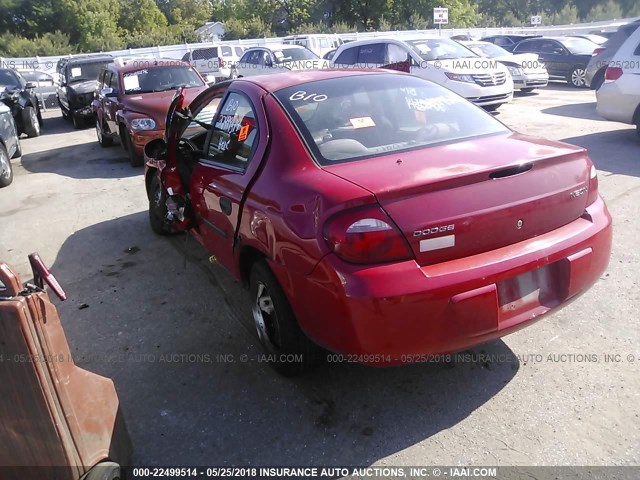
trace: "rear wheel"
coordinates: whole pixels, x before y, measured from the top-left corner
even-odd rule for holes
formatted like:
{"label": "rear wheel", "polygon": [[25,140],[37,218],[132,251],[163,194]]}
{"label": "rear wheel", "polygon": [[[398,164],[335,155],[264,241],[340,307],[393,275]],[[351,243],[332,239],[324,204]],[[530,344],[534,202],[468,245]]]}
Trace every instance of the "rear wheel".
{"label": "rear wheel", "polygon": [[40,135],[40,124],[37,113],[36,109],[32,106],[26,106],[22,112],[22,117],[23,129],[28,137],[36,137]]}
{"label": "rear wheel", "polygon": [[268,357],[269,362],[276,371],[286,376],[292,376],[301,374],[309,370],[321,360],[322,350],[306,337],[299,326],[289,303],[275,276],[264,260],[258,260],[251,268],[249,285],[252,304],[252,314],[258,337]]}
{"label": "rear wheel", "polygon": [[104,131],[101,123],[98,117],[96,115],[96,133],[99,144],[104,148],[109,147],[113,145],[113,138],[104,136]]}
{"label": "rear wheel", "polygon": [[585,79],[586,75],[585,68],[584,66],[577,66],[573,68],[573,69],[567,79],[568,83],[570,83],[573,87],[577,88],[581,88],[585,87],[586,83]]}
{"label": "rear wheel", "polygon": [[502,104],[494,104],[492,105],[488,105],[481,107],[483,108],[487,111],[492,112],[497,110],[501,105]]}
{"label": "rear wheel", "polygon": [[0,187],[5,187],[11,184],[13,179],[13,172],[9,156],[6,149],[4,145],[0,144]]}

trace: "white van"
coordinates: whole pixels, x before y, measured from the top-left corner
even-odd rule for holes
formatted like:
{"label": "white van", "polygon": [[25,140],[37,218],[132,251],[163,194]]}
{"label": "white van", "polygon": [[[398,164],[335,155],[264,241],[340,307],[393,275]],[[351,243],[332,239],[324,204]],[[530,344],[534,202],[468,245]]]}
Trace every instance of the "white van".
{"label": "white van", "polygon": [[336,35],[326,34],[306,34],[304,35],[292,35],[288,36],[283,39],[283,44],[293,44],[303,46],[312,51],[321,58],[328,52],[337,48],[344,42]]}
{"label": "white van", "polygon": [[468,100],[488,110],[496,110],[500,105],[512,101],[514,84],[507,68],[498,61],[482,57],[455,41],[441,37],[421,38],[402,40],[391,38],[375,38],[351,42],[341,45],[331,60],[331,66],[338,68],[387,68],[405,71],[443,86],[464,97]]}
{"label": "white van", "polygon": [[237,45],[213,45],[209,47],[197,48],[192,51],[187,52],[181,59],[187,62],[200,73],[209,84],[219,81],[231,78],[235,75],[235,66],[244,53],[244,48]]}
{"label": "white van", "polygon": [[638,28],[620,47],[607,66],[604,77],[604,84],[596,91],[597,103],[597,113],[606,119],[620,122],[635,125],[639,136],[640,134],[640,28]]}

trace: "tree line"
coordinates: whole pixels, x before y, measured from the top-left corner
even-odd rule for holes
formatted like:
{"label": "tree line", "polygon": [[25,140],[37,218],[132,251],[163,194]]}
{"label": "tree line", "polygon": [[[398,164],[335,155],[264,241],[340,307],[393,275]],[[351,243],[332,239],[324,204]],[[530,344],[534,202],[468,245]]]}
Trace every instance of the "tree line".
{"label": "tree line", "polygon": [[433,28],[433,7],[449,7],[449,27],[514,27],[528,25],[531,15],[542,15],[544,26],[640,16],[640,2],[636,0],[487,0],[0,0],[0,56],[15,57],[102,51],[201,41],[194,30],[208,21],[224,22],[226,40],[280,36],[292,33],[343,33],[359,31],[383,31]]}

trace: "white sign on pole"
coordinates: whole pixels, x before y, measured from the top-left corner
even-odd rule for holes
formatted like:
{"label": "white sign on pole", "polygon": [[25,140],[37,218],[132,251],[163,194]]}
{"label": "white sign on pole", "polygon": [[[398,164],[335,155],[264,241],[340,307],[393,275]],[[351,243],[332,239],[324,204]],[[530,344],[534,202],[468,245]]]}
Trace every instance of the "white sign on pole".
{"label": "white sign on pole", "polygon": [[448,24],[448,8],[444,8],[436,7],[438,8],[434,8],[434,24],[438,24],[440,25],[444,24]]}
{"label": "white sign on pole", "polygon": [[539,15],[535,16],[531,16],[531,24],[534,25],[541,25],[542,21],[542,17]]}

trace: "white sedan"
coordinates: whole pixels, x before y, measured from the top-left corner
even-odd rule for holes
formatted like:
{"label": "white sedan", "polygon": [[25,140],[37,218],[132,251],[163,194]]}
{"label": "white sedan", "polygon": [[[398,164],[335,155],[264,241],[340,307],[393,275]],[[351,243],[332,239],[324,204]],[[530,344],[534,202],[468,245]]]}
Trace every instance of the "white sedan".
{"label": "white sedan", "polygon": [[513,79],[514,89],[518,89],[524,92],[531,92],[534,88],[538,88],[547,86],[549,80],[549,76],[544,63],[540,61],[537,54],[530,53],[516,54],[511,53],[497,45],[488,42],[478,41],[458,41],[477,54],[483,57],[495,60],[506,66]]}

